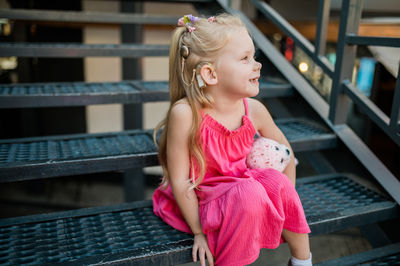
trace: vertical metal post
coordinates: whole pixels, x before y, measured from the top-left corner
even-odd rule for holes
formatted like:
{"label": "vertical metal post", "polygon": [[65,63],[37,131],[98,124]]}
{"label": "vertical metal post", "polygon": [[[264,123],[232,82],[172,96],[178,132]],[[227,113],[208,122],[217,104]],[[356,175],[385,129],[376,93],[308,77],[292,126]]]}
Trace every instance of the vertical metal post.
{"label": "vertical metal post", "polygon": [[331,0],[319,0],[317,28],[315,42],[315,52],[314,56],[317,57],[321,55],[324,56],[325,54],[326,46],[327,26],[328,28],[329,18],[330,6]]}
{"label": "vertical metal post", "polygon": [[400,65],[399,63],[399,68],[397,78],[394,94],[394,98],[393,98],[391,114],[390,119],[390,126],[392,130],[396,133],[399,131],[400,115]]}
{"label": "vertical metal post", "polygon": [[356,52],[356,45],[346,45],[346,36],[351,34],[356,35],[358,34],[358,30],[361,17],[362,7],[363,0],[343,0],[342,4],[342,8],[336,53],[336,59],[334,76],[332,82],[332,88],[330,98],[329,120],[334,124],[341,124],[346,122],[349,99],[344,94],[342,90],[342,81],[349,79],[351,80]]}
{"label": "vertical metal post", "polygon": [[[141,168],[135,168],[124,171],[124,190],[125,200],[127,201],[144,200],[145,191],[144,176]],[[139,129],[143,127],[142,108],[142,104],[128,104],[124,106],[124,129]],[[122,58],[122,80],[142,79],[141,58]],[[121,43],[138,43],[142,42],[142,25],[121,25]],[[131,13],[141,13],[143,10],[143,5],[141,2],[129,1],[120,1],[120,8],[122,13],[126,12]]]}

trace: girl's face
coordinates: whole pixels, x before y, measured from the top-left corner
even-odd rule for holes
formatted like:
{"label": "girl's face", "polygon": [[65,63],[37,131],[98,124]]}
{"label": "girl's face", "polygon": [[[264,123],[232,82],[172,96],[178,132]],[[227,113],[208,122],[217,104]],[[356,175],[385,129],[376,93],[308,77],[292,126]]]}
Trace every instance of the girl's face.
{"label": "girl's face", "polygon": [[223,90],[219,92],[225,92],[231,97],[252,97],[257,95],[259,91],[259,84],[258,80],[260,75],[261,64],[254,59],[255,50],[253,42],[246,30],[247,29],[240,28],[232,33],[231,39],[225,47],[221,49],[220,53],[219,53],[215,62],[215,69],[218,79],[218,90]]}

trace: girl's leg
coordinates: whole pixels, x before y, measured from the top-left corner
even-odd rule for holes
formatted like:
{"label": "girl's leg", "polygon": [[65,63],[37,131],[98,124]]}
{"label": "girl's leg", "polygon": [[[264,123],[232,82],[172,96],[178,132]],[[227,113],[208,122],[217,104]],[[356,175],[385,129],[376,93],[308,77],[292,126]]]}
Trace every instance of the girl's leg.
{"label": "girl's leg", "polygon": [[295,233],[285,229],[283,229],[282,235],[288,243],[290,250],[292,256],[300,260],[305,260],[309,258],[310,258],[310,251],[309,238],[308,234],[301,234]]}

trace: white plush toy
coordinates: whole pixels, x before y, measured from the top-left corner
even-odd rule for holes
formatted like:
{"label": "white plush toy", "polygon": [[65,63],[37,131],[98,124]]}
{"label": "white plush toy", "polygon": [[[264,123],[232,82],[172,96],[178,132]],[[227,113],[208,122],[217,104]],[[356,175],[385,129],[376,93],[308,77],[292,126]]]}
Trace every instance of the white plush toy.
{"label": "white plush toy", "polygon": [[289,163],[291,158],[291,153],[290,149],[286,146],[275,141],[274,140],[262,137],[258,137],[254,142],[252,148],[250,152],[247,156],[246,162],[248,167],[252,169],[257,168],[273,168],[281,172],[283,172],[286,167]]}

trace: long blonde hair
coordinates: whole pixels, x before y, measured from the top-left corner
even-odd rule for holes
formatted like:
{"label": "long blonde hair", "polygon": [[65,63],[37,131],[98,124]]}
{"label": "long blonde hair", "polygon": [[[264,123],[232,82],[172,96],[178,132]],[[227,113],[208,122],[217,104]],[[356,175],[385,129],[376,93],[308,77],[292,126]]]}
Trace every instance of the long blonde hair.
{"label": "long blonde hair", "polygon": [[[162,129],[161,135],[158,143],[159,149],[158,157],[160,163],[163,168],[164,174],[161,184],[165,189],[170,182],[167,160],[167,136],[170,114],[171,110],[178,101],[186,97],[187,101],[191,108],[193,116],[193,122],[190,129],[189,150],[192,185],[190,189],[196,188],[202,181],[204,177],[206,169],[206,163],[199,134],[199,130],[201,121],[200,108],[210,107],[213,103],[213,99],[200,88],[198,83],[192,79],[194,70],[198,64],[205,61],[209,62],[213,62],[218,52],[229,42],[231,33],[239,28],[246,28],[238,17],[226,14],[220,14],[212,20],[204,18],[199,18],[193,25],[196,30],[189,32],[189,26],[177,27],[174,32],[170,43],[169,64],[169,76],[170,106],[165,119],[158,124],[154,131],[154,139],[156,143],[156,136],[158,131]],[[182,57],[181,50],[182,46],[186,46],[189,50],[189,54],[185,60],[183,72],[182,69]]]}

